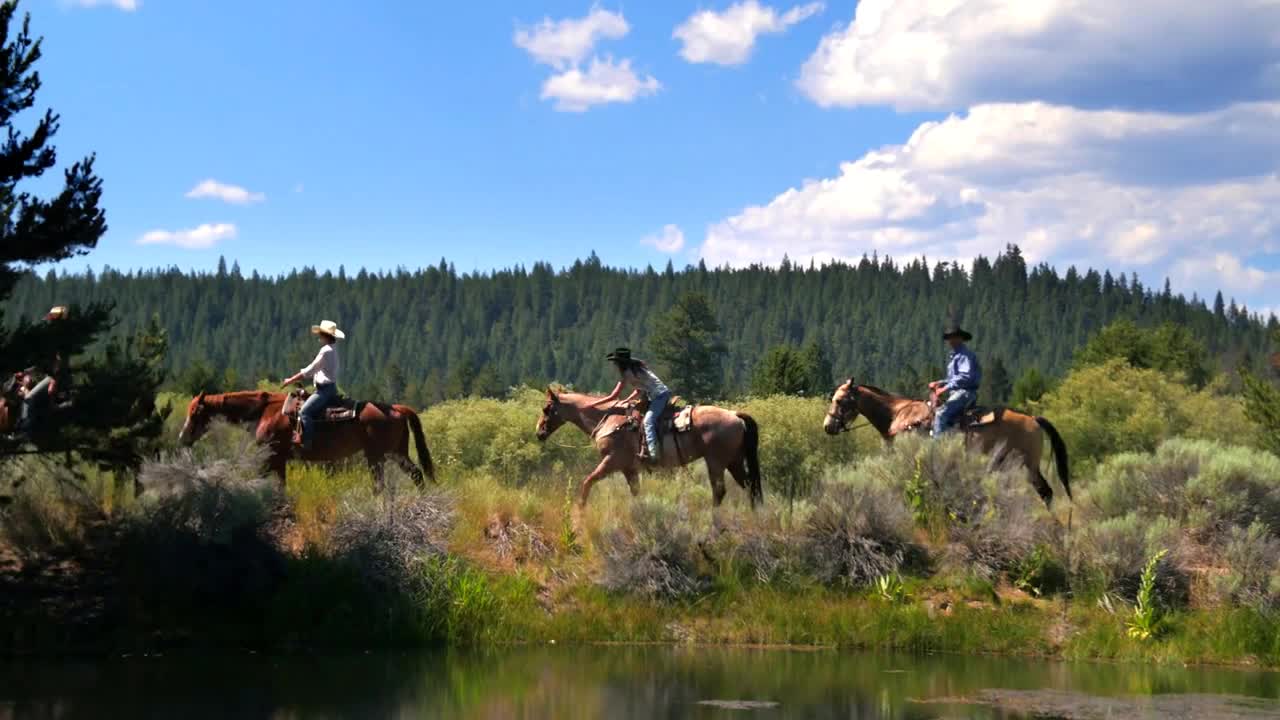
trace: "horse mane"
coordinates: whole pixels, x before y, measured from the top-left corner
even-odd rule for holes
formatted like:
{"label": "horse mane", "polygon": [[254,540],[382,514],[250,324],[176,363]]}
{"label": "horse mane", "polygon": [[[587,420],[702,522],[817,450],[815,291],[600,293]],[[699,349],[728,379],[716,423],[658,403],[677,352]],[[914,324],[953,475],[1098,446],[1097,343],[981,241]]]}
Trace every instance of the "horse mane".
{"label": "horse mane", "polygon": [[875,398],[875,402],[866,407],[859,403],[859,409],[882,435],[889,437],[901,431],[903,425],[912,425],[920,421],[927,413],[927,405],[925,413],[913,413],[904,416],[903,409],[909,407],[918,407],[924,405],[923,401],[916,400],[888,392],[876,386],[864,385],[855,385],[855,390],[866,391],[857,393],[860,396],[864,395]]}

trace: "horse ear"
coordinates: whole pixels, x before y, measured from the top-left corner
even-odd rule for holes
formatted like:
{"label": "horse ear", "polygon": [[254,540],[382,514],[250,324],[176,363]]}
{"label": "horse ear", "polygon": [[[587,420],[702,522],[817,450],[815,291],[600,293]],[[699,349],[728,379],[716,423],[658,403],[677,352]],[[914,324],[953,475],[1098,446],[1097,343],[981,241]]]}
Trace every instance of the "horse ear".
{"label": "horse ear", "polygon": [[197,404],[203,404],[205,397],[205,391],[201,391],[196,398]]}

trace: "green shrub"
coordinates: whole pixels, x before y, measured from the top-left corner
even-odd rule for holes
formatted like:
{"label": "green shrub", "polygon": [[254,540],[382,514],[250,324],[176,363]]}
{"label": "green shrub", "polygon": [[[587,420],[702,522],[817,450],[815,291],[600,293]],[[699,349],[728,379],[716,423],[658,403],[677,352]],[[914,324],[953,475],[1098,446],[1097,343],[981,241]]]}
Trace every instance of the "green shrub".
{"label": "green shrub", "polygon": [[785,396],[751,398],[735,407],[753,416],[760,428],[760,458],[767,496],[792,501],[807,497],[814,489],[815,481],[828,468],[845,464],[880,449],[881,441],[876,433],[868,428],[837,437],[828,436],[822,429],[828,406],[828,399]]}
{"label": "green shrub", "polygon": [[1084,504],[1095,509],[1103,518],[1115,518],[1134,512],[1146,518],[1170,518],[1184,525],[1197,541],[1208,544],[1219,543],[1223,534],[1233,527],[1243,528],[1259,520],[1273,533],[1280,534],[1280,459],[1265,452],[1239,447],[1228,447],[1211,442],[1176,439],[1164,443],[1152,454],[1129,453],[1110,458],[1099,467],[1096,478],[1084,493]]}
{"label": "green shrub", "polygon": [[1035,407],[1036,411],[1052,420],[1062,433],[1074,459],[1087,465],[1119,453],[1154,451],[1161,442],[1175,437],[1210,440],[1240,445],[1259,446],[1262,441],[1259,429],[1248,419],[1242,399],[1228,394],[1224,377],[1197,392],[1158,370],[1134,368],[1120,360],[1110,360],[1101,365],[1074,370]]}
{"label": "green shrub", "polygon": [[1190,391],[1159,371],[1133,368],[1118,359],[1103,364],[1075,370],[1065,377],[1059,386],[1044,397],[1036,411],[1056,423],[1074,459],[1096,461],[1116,453],[1154,450],[1160,442],[1185,430],[1190,424],[1179,410],[1179,403]]}
{"label": "green shrub", "polygon": [[[1143,570],[1149,558],[1162,549],[1176,547],[1180,539],[1180,531],[1175,521],[1162,517],[1148,518],[1134,512],[1120,517],[1108,518],[1087,525],[1078,532],[1073,543],[1072,570],[1085,585],[1097,591],[1113,592],[1130,601],[1136,600]],[[1164,557],[1157,568],[1159,588],[1162,596],[1171,601],[1185,601],[1189,593],[1189,585],[1185,572],[1169,557]]]}
{"label": "green shrub", "polygon": [[75,474],[55,462],[37,457],[0,460],[0,466],[6,479],[16,478],[11,485],[6,482],[4,503],[0,508],[0,536],[21,558],[32,559],[54,553],[77,550],[85,546],[91,526],[105,519],[99,498],[86,491]]}
{"label": "green shrub", "polygon": [[510,399],[502,400],[473,398],[434,405],[423,416],[426,438],[436,464],[445,471],[487,473],[512,486],[553,482],[558,471],[569,468],[584,472],[598,461],[598,453],[589,446],[588,438],[571,425],[563,428],[543,444],[535,437],[535,428],[546,396],[543,392],[526,388],[515,392]]}

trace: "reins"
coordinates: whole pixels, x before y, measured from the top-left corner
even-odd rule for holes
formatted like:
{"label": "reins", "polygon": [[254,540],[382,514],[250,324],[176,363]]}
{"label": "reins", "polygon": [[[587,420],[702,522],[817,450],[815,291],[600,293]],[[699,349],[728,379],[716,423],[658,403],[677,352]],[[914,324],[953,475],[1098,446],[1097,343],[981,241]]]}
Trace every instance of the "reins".
{"label": "reins", "polygon": [[611,417],[610,413],[615,408],[619,406],[620,401],[615,401],[604,413],[600,419],[588,434],[591,441],[587,444],[579,446],[561,443],[557,441],[553,441],[553,445],[566,449],[580,450],[594,448],[594,443],[596,439],[596,435],[607,419]]}

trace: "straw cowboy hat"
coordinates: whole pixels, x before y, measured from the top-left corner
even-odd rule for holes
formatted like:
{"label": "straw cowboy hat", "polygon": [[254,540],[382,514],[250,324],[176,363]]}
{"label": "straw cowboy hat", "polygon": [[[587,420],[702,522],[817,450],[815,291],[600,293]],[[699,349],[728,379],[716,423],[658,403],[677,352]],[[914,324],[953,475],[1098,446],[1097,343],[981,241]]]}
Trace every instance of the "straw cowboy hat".
{"label": "straw cowboy hat", "polygon": [[311,330],[312,334],[321,334],[328,335],[338,340],[344,339],[345,335],[338,327],[336,323],[330,320],[324,320],[318,325],[312,325]]}
{"label": "straw cowboy hat", "polygon": [[66,306],[55,306],[46,314],[45,319],[50,320],[62,319],[66,317],[68,313]]}

